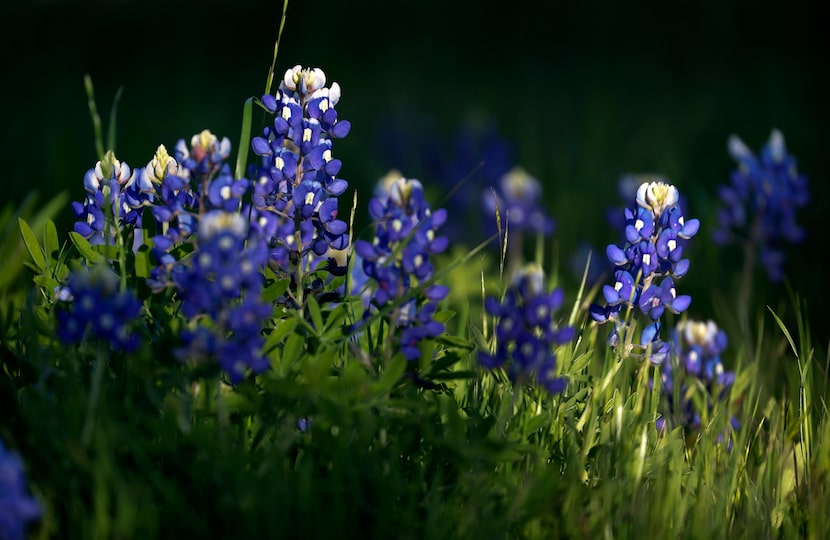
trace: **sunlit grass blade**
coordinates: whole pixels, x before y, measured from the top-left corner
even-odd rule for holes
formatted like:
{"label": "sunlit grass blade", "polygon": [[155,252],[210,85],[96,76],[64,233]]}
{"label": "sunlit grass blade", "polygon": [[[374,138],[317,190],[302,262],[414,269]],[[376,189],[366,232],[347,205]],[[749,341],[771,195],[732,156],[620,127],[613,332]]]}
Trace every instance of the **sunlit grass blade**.
{"label": "sunlit grass blade", "polygon": [[90,74],[84,75],[84,83],[88,101],[88,106],[93,126],[96,152],[99,160],[103,160],[105,151],[103,139],[103,135],[101,119],[96,106],[93,83]]}
{"label": "sunlit grass blade", "polygon": [[250,97],[244,101],[241,130],[238,146],[237,155],[237,159],[235,167],[235,178],[239,179],[245,177],[245,171],[247,164],[248,154],[250,147],[252,124],[253,97]]}

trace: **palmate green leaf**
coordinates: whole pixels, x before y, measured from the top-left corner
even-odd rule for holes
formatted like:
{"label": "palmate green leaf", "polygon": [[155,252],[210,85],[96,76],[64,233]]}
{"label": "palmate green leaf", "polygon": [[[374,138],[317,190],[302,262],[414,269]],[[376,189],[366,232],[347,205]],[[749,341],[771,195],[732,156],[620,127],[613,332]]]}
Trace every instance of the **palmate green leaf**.
{"label": "palmate green leaf", "polygon": [[43,251],[33,231],[23,218],[18,218],[18,221],[22,238],[27,250],[36,266],[41,272],[45,272],[48,268]]}
{"label": "palmate green leaf", "polygon": [[100,263],[104,261],[104,257],[98,251],[94,250],[88,240],[76,232],[72,231],[69,233],[70,239],[80,254],[91,265]]}

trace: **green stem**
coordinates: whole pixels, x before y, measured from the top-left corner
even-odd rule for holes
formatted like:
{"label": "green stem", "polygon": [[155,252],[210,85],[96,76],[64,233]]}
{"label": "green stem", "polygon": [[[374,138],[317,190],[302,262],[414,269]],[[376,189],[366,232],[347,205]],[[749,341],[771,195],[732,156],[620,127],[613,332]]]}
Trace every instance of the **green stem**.
{"label": "green stem", "polygon": [[100,395],[106,358],[100,348],[97,352],[94,362],[91,386],[84,425],[81,436],[81,441],[84,446],[88,446],[91,441],[94,428],[94,419],[98,401]]}
{"label": "green stem", "polygon": [[753,224],[749,238],[744,242],[743,247],[744,262],[741,274],[738,295],[738,303],[737,310],[739,327],[743,338],[748,349],[750,359],[754,357],[753,346],[749,318],[751,299],[751,293],[753,289],[753,281],[757,255],[757,248],[760,232],[760,222],[757,218]]}

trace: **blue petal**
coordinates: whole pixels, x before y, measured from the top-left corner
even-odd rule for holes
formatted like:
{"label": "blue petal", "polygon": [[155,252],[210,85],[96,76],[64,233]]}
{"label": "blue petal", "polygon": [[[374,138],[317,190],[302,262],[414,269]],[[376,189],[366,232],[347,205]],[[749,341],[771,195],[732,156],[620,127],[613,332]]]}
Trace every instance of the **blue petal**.
{"label": "blue petal", "polygon": [[622,265],[627,263],[628,261],[623,250],[614,244],[609,244],[606,249],[606,253],[609,260],[616,265]]}
{"label": "blue petal", "polygon": [[277,103],[276,99],[273,95],[267,94],[262,96],[261,101],[262,103],[269,112],[274,113],[277,107]]}
{"label": "blue petal", "polygon": [[672,312],[676,313],[680,313],[686,310],[689,306],[691,302],[691,296],[687,295],[680,295],[675,298],[668,307]]}
{"label": "blue petal", "polygon": [[674,267],[672,274],[677,277],[681,277],[685,276],[688,271],[690,263],[688,259],[685,259],[678,261]]}
{"label": "blue petal", "polygon": [[644,328],[641,337],[640,341],[641,345],[646,346],[650,343],[654,341],[660,330],[661,326],[660,322],[654,322]]}
{"label": "blue petal", "polygon": [[330,132],[331,135],[336,138],[343,138],[349,133],[350,129],[350,121],[341,120],[334,124]]}
{"label": "blue petal", "polygon": [[692,219],[685,223],[681,231],[679,231],[678,235],[684,238],[690,238],[694,236],[698,232],[700,225],[699,219]]}
{"label": "blue petal", "polygon": [[328,184],[327,189],[328,193],[334,196],[338,196],[342,194],[346,190],[348,186],[348,182],[342,179],[336,178]]}
{"label": "blue petal", "polygon": [[618,304],[621,300],[618,292],[615,288],[608,285],[603,286],[603,295],[607,303],[613,305]]}
{"label": "blue petal", "polygon": [[252,148],[254,153],[260,156],[267,156],[272,154],[271,148],[269,142],[265,139],[261,137],[254,137],[252,141]]}

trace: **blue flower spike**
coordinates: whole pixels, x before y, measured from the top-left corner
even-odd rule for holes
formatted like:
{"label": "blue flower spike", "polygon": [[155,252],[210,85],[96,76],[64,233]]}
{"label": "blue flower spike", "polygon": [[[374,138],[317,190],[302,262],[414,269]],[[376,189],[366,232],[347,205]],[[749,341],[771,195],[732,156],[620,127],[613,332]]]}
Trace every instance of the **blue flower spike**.
{"label": "blue flower spike", "polygon": [[620,318],[639,313],[645,317],[650,325],[642,331],[640,345],[649,355],[650,361],[658,365],[667,357],[669,347],[659,337],[660,322],[666,311],[676,314],[686,311],[691,303],[691,296],[677,293],[674,281],[688,273],[689,261],[683,258],[684,243],[698,232],[700,223],[697,219],[686,220],[679,205],[680,194],[675,186],[662,181],[648,181],[642,183],[636,191],[634,205],[624,210],[623,235],[626,241],[622,247],[612,243],[605,248],[608,259],[615,266],[614,283],[603,287],[604,306],[593,304],[588,312],[595,322],[602,324],[610,321],[614,323],[608,342],[615,348],[625,343],[624,355],[636,355],[629,339],[625,335],[630,329],[630,321]]}
{"label": "blue flower spike", "polygon": [[548,293],[545,287],[545,277],[541,265],[530,263],[516,271],[502,301],[490,297],[485,300],[485,310],[497,319],[495,332],[496,342],[494,353],[479,351],[479,363],[486,369],[505,368],[510,379],[516,382],[534,380],[551,394],[563,391],[567,384],[567,378],[557,376],[557,365],[556,348],[573,340],[576,330],[572,327],[560,327],[554,315],[564,302],[564,293],[559,287]]}

